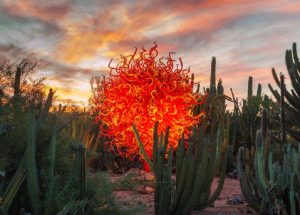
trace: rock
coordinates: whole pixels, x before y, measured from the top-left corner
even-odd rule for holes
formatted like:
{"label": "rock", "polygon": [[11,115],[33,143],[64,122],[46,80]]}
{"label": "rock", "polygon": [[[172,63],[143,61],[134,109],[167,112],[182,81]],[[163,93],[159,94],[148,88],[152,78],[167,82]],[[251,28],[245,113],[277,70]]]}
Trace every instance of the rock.
{"label": "rock", "polygon": [[147,193],[144,186],[138,186],[136,190],[137,190],[138,193],[143,194],[147,194]]}
{"label": "rock", "polygon": [[138,186],[137,188],[137,192],[141,194],[151,194],[155,192],[155,189],[153,187],[149,186]]}
{"label": "rock", "polygon": [[147,172],[145,170],[139,170],[139,175],[143,175]]}
{"label": "rock", "polygon": [[140,181],[144,180],[144,177],[143,177],[139,175],[135,177],[134,176],[134,180]]}
{"label": "rock", "polygon": [[245,203],[244,202],[244,200],[241,195],[235,195],[237,196],[233,196],[230,200],[229,198],[228,203],[232,205],[237,205]]}
{"label": "rock", "polygon": [[145,186],[145,188],[144,188],[147,194],[150,194],[155,192],[155,189],[154,188],[149,186]]}
{"label": "rock", "polygon": [[155,177],[153,173],[151,172],[148,172],[144,173],[144,179],[147,181],[154,181]]}

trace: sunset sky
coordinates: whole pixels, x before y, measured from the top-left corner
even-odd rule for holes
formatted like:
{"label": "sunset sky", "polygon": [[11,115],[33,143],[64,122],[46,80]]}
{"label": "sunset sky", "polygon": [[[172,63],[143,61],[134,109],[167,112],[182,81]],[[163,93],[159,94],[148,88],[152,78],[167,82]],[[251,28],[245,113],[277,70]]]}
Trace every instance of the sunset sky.
{"label": "sunset sky", "polygon": [[185,67],[190,67],[196,78],[202,85],[207,85],[209,77],[211,57],[216,55],[218,77],[223,79],[224,86],[227,94],[232,87],[236,95],[241,98],[246,94],[248,76],[253,76],[255,85],[259,82],[263,84],[263,92],[270,94],[266,83],[273,82],[270,69],[274,67],[279,72],[286,71],[284,60],[285,50],[291,48],[292,42],[300,42],[300,0],[199,0],[160,0],[145,1],[131,0],[50,0],[0,0],[0,55],[13,59],[24,56],[31,53],[42,62],[37,72],[37,77],[47,77],[47,83],[57,90],[59,98],[87,102],[90,95],[90,88],[89,81],[92,76],[104,74],[108,71],[107,65],[112,57],[116,63],[121,54],[128,54],[133,52],[135,46],[139,49],[143,46],[147,48],[151,48],[155,40],[159,46],[160,55],[167,55],[169,51],[176,52],[175,58],[182,58]]}

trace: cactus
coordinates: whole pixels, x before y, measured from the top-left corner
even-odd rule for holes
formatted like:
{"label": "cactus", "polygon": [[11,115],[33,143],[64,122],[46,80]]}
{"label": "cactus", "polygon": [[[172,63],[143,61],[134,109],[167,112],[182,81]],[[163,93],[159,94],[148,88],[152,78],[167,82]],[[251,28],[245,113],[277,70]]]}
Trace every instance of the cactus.
{"label": "cactus", "polygon": [[27,183],[29,198],[30,203],[32,212],[35,215],[36,215],[40,214],[40,210],[39,189],[38,178],[36,160],[36,123],[35,116],[33,108],[28,115],[27,134],[27,140],[26,159],[27,179]]}
{"label": "cactus", "polygon": [[46,191],[46,198],[45,196],[46,201],[46,205],[44,205],[44,214],[46,215],[50,215],[54,213],[55,204],[54,201],[54,197],[55,195],[54,190],[54,186],[56,186],[56,179],[54,174],[56,155],[57,135],[56,116],[57,115],[54,115],[53,120],[53,124],[51,130],[50,147],[50,151],[49,155],[50,159],[49,160],[49,172],[48,176],[50,180],[50,182],[47,190]]}
{"label": "cactus", "polygon": [[[300,152],[300,143],[296,144],[294,140],[299,141],[299,123],[296,119],[300,119],[299,87],[296,83],[300,81],[299,74],[299,61],[295,44],[293,44],[293,55],[291,50],[286,51],[286,63],[293,89],[289,92],[285,87],[283,74],[281,74],[279,79],[274,69],[272,69],[273,78],[280,89],[280,93],[269,84],[270,89],[280,106],[280,110],[279,119],[276,119],[278,124],[280,124],[280,137],[275,137],[268,128],[268,122],[267,111],[264,109],[262,113],[261,129],[257,131],[256,141],[256,147],[253,160],[246,160],[246,151],[243,147],[239,149],[238,160],[238,169],[241,188],[246,200],[257,210],[262,214],[300,214],[299,202],[300,184],[299,176],[300,162],[299,158]],[[281,155],[275,159],[275,151],[278,155],[278,148]],[[251,167],[252,163],[254,167],[254,173]]]}
{"label": "cactus", "polygon": [[247,93],[248,97],[247,95],[248,100],[251,99],[252,95],[253,97],[253,78],[250,76],[248,80],[248,95]]}
{"label": "cactus", "polygon": [[39,116],[36,127],[36,133],[39,133],[40,130],[43,125],[44,124],[48,114],[51,106],[52,104],[54,93],[55,92],[51,89],[50,89],[46,100],[44,105],[39,115]]}
{"label": "cactus", "polygon": [[11,141],[12,136],[13,126],[9,124],[4,124],[0,125],[0,176],[5,177],[6,173],[7,158]]}
{"label": "cactus", "polygon": [[17,170],[15,174],[7,186],[2,196],[1,195],[0,209],[7,212],[10,209],[12,202],[20,188],[26,178],[25,158],[24,156],[23,156],[20,162]]}
{"label": "cactus", "polygon": [[[224,121],[221,125],[213,129],[212,133],[205,133],[205,126],[198,128],[195,127],[192,134],[189,139],[187,152],[184,152],[184,137],[179,142],[176,164],[180,171],[176,170],[176,189],[171,191],[172,152],[172,148],[169,149],[168,153],[166,152],[168,140],[168,129],[165,136],[157,134],[157,124],[155,125],[154,134],[154,145],[158,145],[153,147],[155,150],[152,161],[147,157],[138,133],[138,132],[133,124],[133,129],[135,134],[141,148],[141,152],[145,159],[149,160],[151,168],[155,174],[156,178],[155,209],[156,214],[190,214],[193,208],[203,209],[213,203],[219,195],[223,185],[225,177],[227,161],[227,149],[229,134],[228,128],[229,122],[229,116],[227,113],[226,126]],[[221,174],[218,188],[214,194],[210,195],[210,188],[218,163],[221,163]],[[168,160],[166,164],[165,161],[166,156]]]}
{"label": "cactus", "polygon": [[[285,145],[285,149],[283,149],[284,158],[281,165],[278,161],[273,161],[273,149],[267,146],[271,145],[267,127],[267,112],[264,108],[263,113],[261,126],[262,128],[257,131],[256,142],[256,150],[254,156],[254,171],[253,173],[247,164],[247,160],[245,160],[246,155],[244,147],[240,147],[238,155],[238,169],[240,182],[242,191],[248,203],[262,214],[274,214],[276,210],[283,213],[288,212],[291,214],[296,214],[296,200],[295,196],[299,194],[299,184],[295,183],[295,172],[299,171],[299,164],[293,163],[298,161],[297,151],[290,143]],[[285,195],[289,195],[290,203],[286,203],[284,197]]]}
{"label": "cactus", "polygon": [[78,144],[75,148],[75,156],[74,160],[73,171],[75,182],[76,185],[78,190],[79,190],[78,199],[81,200],[83,199],[85,192],[85,149],[83,144]]}
{"label": "cactus", "polygon": [[[288,76],[291,81],[291,85],[292,89],[289,91],[284,87],[280,85],[285,83],[282,82],[283,75],[281,74],[279,79],[277,74],[274,68],[272,70],[272,74],[276,84],[281,90],[282,97],[277,90],[273,88],[271,84],[268,84],[269,88],[279,104],[282,103],[281,106],[284,110],[286,115],[286,132],[293,137],[296,141],[300,141],[300,135],[299,131],[300,125],[300,89],[299,85],[300,79],[300,66],[299,59],[297,53],[296,43],[293,43],[292,50],[287,50],[285,55],[287,71],[288,71]],[[286,101],[283,101],[283,97],[284,99]]]}
{"label": "cactus", "polygon": [[216,93],[216,58],[214,57],[212,58],[211,67],[211,71],[210,86],[210,93],[211,95],[215,95]]}
{"label": "cactus", "polygon": [[253,94],[253,78],[250,76],[248,80],[248,87],[247,100],[243,100],[242,110],[240,112],[239,110],[239,115],[238,119],[240,120],[238,129],[241,131],[241,138],[244,146],[248,147],[246,148],[251,148],[253,143],[255,139],[255,131],[258,129],[259,125],[259,118],[260,120],[259,114],[260,108],[261,106],[267,98],[268,97],[262,97],[261,92],[261,86],[262,85],[258,84],[256,97]]}
{"label": "cactus", "polygon": [[22,70],[20,66],[21,65],[19,65],[16,70],[15,72],[14,87],[14,98],[17,99],[20,94],[20,90],[21,80]]}
{"label": "cactus", "polygon": [[[176,154],[176,184],[174,190],[171,185],[172,161],[173,148],[167,148],[168,144],[169,128],[165,133],[157,134],[158,123],[155,123],[153,137],[153,157],[152,162],[147,155],[135,125],[133,125],[133,130],[140,148],[143,159],[147,161],[156,178],[154,199],[155,213],[161,215],[168,214],[172,215],[183,214],[190,214],[193,209],[200,210],[212,204],[218,197],[222,189],[225,178],[227,162],[227,151],[229,140],[229,113],[225,114],[225,97],[223,93],[222,81],[219,81],[217,89],[215,82],[215,57],[212,61],[211,85],[205,107],[200,107],[205,109],[207,113],[202,123],[194,127],[192,132],[187,142],[187,150],[185,150],[186,141],[183,134],[179,142]],[[209,193],[212,181],[219,164],[221,171],[219,183],[217,188],[213,194]],[[193,110],[199,112],[199,106]]]}

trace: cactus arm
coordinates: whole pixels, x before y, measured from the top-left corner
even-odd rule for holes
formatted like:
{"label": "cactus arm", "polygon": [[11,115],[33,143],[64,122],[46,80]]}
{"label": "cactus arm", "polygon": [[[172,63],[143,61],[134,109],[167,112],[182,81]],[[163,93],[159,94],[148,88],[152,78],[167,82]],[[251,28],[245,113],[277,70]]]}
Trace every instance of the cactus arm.
{"label": "cactus arm", "polygon": [[201,210],[207,207],[213,203],[220,195],[221,192],[224,185],[226,175],[227,159],[227,152],[226,154],[225,152],[224,157],[222,164],[220,177],[218,185],[215,191],[214,192],[205,203],[200,206],[200,208],[196,208],[200,210]]}
{"label": "cactus arm", "polygon": [[259,130],[257,131],[256,142],[256,160],[255,165],[256,175],[258,176],[259,180],[259,181],[264,189],[265,190],[267,189],[267,185],[265,171],[264,148],[264,144],[261,130]]}
{"label": "cactus arm", "polygon": [[201,158],[200,156],[201,161],[197,166],[195,177],[195,182],[193,186],[192,193],[189,201],[187,202],[182,211],[183,214],[189,214],[193,208],[197,203],[198,202],[198,198],[197,197],[199,196],[200,190],[203,185],[206,171],[208,163],[208,156],[204,156],[208,153],[208,145],[209,144],[205,143],[201,145],[204,147],[203,152]]}
{"label": "cactus arm", "polygon": [[163,147],[162,154],[165,155],[167,150],[168,143],[169,133],[170,127],[167,127],[166,132],[164,138]]}
{"label": "cactus arm", "polygon": [[134,133],[135,136],[138,144],[141,151],[141,155],[146,162],[148,163],[150,168],[152,172],[156,172],[154,170],[153,164],[147,154],[145,150],[144,145],[143,145],[140,137],[135,125],[133,124],[132,126]]}
{"label": "cactus arm", "polygon": [[210,93],[211,95],[215,95],[216,93],[216,58],[214,57],[212,57],[211,66],[211,71],[210,86]]}
{"label": "cactus arm", "polygon": [[293,149],[292,156],[292,164],[293,170],[295,173],[298,183],[299,185],[300,183],[300,169],[299,165],[300,161],[300,153],[299,155],[300,149],[300,142],[298,145],[298,154],[296,150],[297,149]]}
{"label": "cactus arm", "polygon": [[226,117],[226,126],[224,127],[224,131],[223,138],[221,138],[221,128],[220,124],[218,129],[217,136],[217,145],[220,145],[220,143],[223,139],[221,154],[222,153],[221,157],[221,161],[222,165],[221,166],[221,170],[219,182],[217,187],[213,194],[212,194],[204,204],[201,205],[203,206],[198,209],[202,209],[208,206],[214,202],[219,196],[222,190],[225,180],[227,165],[227,160],[228,152],[227,152],[229,141],[229,125],[230,121],[229,119],[229,115],[227,112]]}
{"label": "cactus arm", "polygon": [[84,199],[85,191],[85,148],[83,144],[78,144],[77,148],[75,150],[75,154],[73,167],[73,171],[75,182],[78,187],[78,200],[82,200]]}
{"label": "cactus arm", "polygon": [[260,198],[257,198],[257,196],[255,196],[255,192],[253,188],[249,185],[253,182],[250,180],[251,176],[247,174],[243,167],[243,164],[244,166],[246,162],[245,159],[245,151],[244,147],[240,147],[238,151],[237,162],[237,167],[240,184],[241,189],[244,196],[246,200],[251,206],[257,210],[259,209],[259,206]]}
{"label": "cactus arm", "polygon": [[32,109],[28,115],[27,136],[27,141],[26,158],[27,180],[27,185],[29,197],[30,204],[33,215],[39,215],[40,213],[40,207],[39,190],[38,177],[37,173],[36,156],[36,124],[35,115],[33,109]]}
{"label": "cactus arm", "polygon": [[0,164],[0,176],[5,177],[6,173],[6,170],[5,170],[7,163],[7,159],[9,151],[10,145],[11,145],[12,133],[13,126],[9,124],[4,124],[0,125]]}
{"label": "cactus arm", "polygon": [[156,122],[154,126],[153,137],[153,142],[154,140],[153,147],[153,153],[152,151],[153,157],[153,167],[155,175],[157,174],[157,168],[158,152],[158,131],[157,133],[158,127],[158,122]]}
{"label": "cactus arm", "polygon": [[161,147],[159,147],[158,152],[156,172],[156,183],[155,190],[158,190],[158,192],[155,192],[154,200],[155,204],[155,210],[156,214],[158,214],[163,206],[164,205],[161,205],[164,193],[161,191],[164,184],[163,183],[164,172],[163,169],[163,158],[162,151]]}
{"label": "cactus arm", "polygon": [[162,178],[161,176],[162,181],[161,186],[162,192],[160,192],[160,204],[158,215],[163,215],[167,214],[169,207],[171,199],[171,182],[172,164],[172,155],[173,151],[172,148],[171,148],[168,153],[168,162],[167,166],[163,166],[164,170],[162,173]]}
{"label": "cactus arm", "polygon": [[262,92],[262,88],[261,84],[258,84],[257,91],[257,92],[256,96],[261,97]]}
{"label": "cactus arm", "polygon": [[290,207],[290,214],[292,215],[296,215],[296,208],[295,193],[295,183],[294,179],[295,177],[294,173],[291,174],[290,185],[289,195]]}
{"label": "cactus arm", "polygon": [[182,134],[182,136],[180,140],[179,139],[178,147],[176,153],[176,180],[177,178],[176,183],[176,187],[178,187],[179,183],[179,181],[182,169],[182,165],[184,157],[184,149],[185,151],[184,144],[184,134]]}
{"label": "cactus arm", "polygon": [[281,140],[282,144],[286,143],[286,128],[285,113],[285,109],[284,105],[285,101],[284,102],[285,94],[285,88],[284,77],[282,73],[280,76],[280,108],[281,115],[280,119],[281,129]]}
{"label": "cactus arm", "polygon": [[49,112],[50,107],[51,107],[54,94],[54,91],[51,89],[50,89],[45,103],[43,108],[37,121],[36,126],[36,133],[39,133],[40,130],[44,123],[45,123],[47,116]]}
{"label": "cactus arm", "polygon": [[294,42],[292,46],[292,50],[295,64],[296,64],[299,71],[300,71],[300,64],[298,56],[297,51],[296,43]]}
{"label": "cactus arm", "polygon": [[50,162],[49,175],[51,179],[54,175],[54,171],[56,155],[56,151],[57,137],[56,119],[56,116],[55,115],[51,132],[50,147]]}
{"label": "cactus arm", "polygon": [[271,186],[273,186],[275,182],[274,172],[273,159],[273,155],[272,150],[270,153],[269,151],[268,160],[268,168],[270,183]]}
{"label": "cactus arm", "polygon": [[177,187],[176,185],[176,188],[173,199],[172,200],[169,211],[170,211],[170,214],[173,214],[176,210],[179,203],[179,201],[183,192],[184,186],[186,180],[187,168],[187,164],[188,162],[186,158],[184,158],[182,164],[181,172],[180,177],[179,179],[177,178],[176,180],[179,180]]}
{"label": "cactus arm", "polygon": [[77,135],[76,134],[76,120],[73,116],[71,123],[71,136],[73,140],[75,140]]}
{"label": "cactus arm", "polygon": [[186,181],[181,198],[177,209],[175,215],[177,215],[182,214],[182,210],[184,206],[188,203],[191,195],[194,182],[195,178],[195,173],[196,168],[195,163],[195,159],[190,155],[188,155],[187,158],[187,172]]}
{"label": "cactus arm", "polygon": [[274,68],[272,68],[272,75],[274,79],[276,84],[277,84],[278,87],[280,87],[280,82],[276,72]]}
{"label": "cactus arm", "polygon": [[248,81],[248,94],[247,98],[248,100],[252,97],[253,93],[253,79],[250,75]]}
{"label": "cactus arm", "polygon": [[12,202],[20,188],[26,178],[26,169],[24,164],[25,160],[25,156],[22,157],[17,170],[11,181],[9,183],[2,197],[2,201],[0,203],[0,208],[1,208],[6,211],[9,211]]}

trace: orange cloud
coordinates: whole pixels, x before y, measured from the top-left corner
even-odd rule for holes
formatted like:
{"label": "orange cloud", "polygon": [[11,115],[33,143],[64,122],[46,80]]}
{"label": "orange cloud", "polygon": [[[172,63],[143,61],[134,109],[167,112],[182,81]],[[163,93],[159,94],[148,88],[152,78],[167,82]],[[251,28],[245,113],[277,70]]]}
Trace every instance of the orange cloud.
{"label": "orange cloud", "polygon": [[49,21],[53,22],[60,21],[65,18],[68,13],[70,9],[70,0],[55,0],[44,2],[45,1],[42,2],[38,0],[18,0],[12,1],[8,0],[4,0],[4,6],[6,10],[13,14],[17,16],[27,16],[34,17],[40,19],[44,21]]}
{"label": "orange cloud", "polygon": [[[157,23],[167,15],[157,10],[146,10],[145,7],[146,7],[145,3],[138,2],[138,4],[132,8],[124,7],[124,5],[115,5],[113,10],[104,11],[100,12],[92,18],[88,18],[74,25],[67,26],[66,31],[66,35],[65,37],[58,46],[59,53],[57,57],[61,58],[70,63],[76,63],[82,60],[94,57],[100,50],[104,56],[118,55],[126,50],[131,51],[133,47],[140,43],[142,46],[142,41],[148,40],[144,34],[144,29]],[[134,17],[132,14],[134,10]]]}

